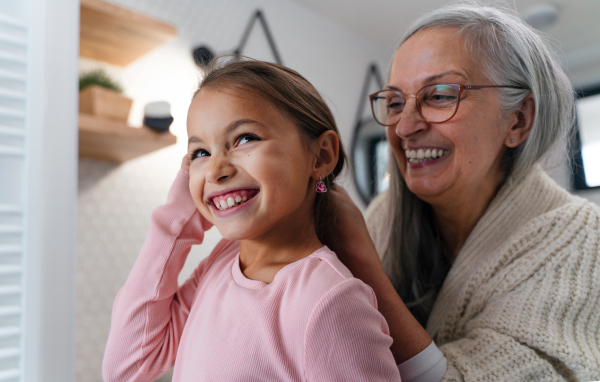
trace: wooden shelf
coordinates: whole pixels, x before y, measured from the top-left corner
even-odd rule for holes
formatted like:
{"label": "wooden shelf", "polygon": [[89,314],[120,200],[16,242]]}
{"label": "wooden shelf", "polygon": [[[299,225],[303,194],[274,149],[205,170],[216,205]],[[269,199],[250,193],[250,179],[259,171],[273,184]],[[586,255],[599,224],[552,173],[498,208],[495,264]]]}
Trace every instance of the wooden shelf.
{"label": "wooden shelf", "polygon": [[175,27],[113,4],[98,0],[81,0],[80,33],[80,55],[86,57],[121,66],[125,66],[160,45],[176,37],[177,31]]}
{"label": "wooden shelf", "polygon": [[[160,45],[176,37],[177,32],[175,27],[102,0],[81,0],[80,35],[80,55],[86,57],[116,65],[125,66]],[[121,163],[176,143],[176,137],[169,132],[159,133],[146,127],[134,128],[123,123],[100,118],[87,114],[79,114],[79,157]]]}
{"label": "wooden shelf", "polygon": [[162,133],[156,132],[146,127],[138,128],[131,127],[121,122],[112,121],[85,114],[79,114],[79,157],[85,158],[108,161],[120,164],[126,161],[146,154],[165,147],[175,144],[177,140],[175,136],[169,132]]}

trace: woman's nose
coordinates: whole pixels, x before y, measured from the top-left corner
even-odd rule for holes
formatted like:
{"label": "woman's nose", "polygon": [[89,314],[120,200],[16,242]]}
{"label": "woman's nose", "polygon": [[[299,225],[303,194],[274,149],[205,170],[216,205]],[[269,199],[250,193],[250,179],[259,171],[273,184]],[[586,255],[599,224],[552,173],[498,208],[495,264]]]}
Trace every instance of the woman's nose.
{"label": "woman's nose", "polygon": [[227,179],[232,177],[236,172],[235,168],[232,164],[227,156],[223,154],[212,155],[211,157],[206,175],[206,180],[211,183],[216,184],[221,183]]}
{"label": "woman's nose", "polygon": [[395,126],[395,132],[397,136],[403,139],[407,139],[416,133],[426,128],[428,124],[423,119],[418,111],[416,103],[416,99],[412,96],[413,100],[407,102],[404,109],[401,114],[401,117],[399,121]]}

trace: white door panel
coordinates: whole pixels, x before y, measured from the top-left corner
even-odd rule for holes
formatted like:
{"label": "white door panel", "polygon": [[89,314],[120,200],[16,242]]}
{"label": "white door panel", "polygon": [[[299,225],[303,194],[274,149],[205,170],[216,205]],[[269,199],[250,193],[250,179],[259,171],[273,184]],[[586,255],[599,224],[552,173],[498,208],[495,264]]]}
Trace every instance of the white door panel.
{"label": "white door panel", "polygon": [[26,91],[27,79],[27,28],[24,23],[4,14],[0,16],[0,381],[20,381],[22,376],[22,364],[23,300],[24,228],[23,204],[25,192],[24,187],[26,151],[25,147],[27,99]]}
{"label": "white door panel", "polygon": [[77,143],[77,74],[79,2],[72,0],[1,0],[0,5],[0,382],[74,381],[74,282]]}

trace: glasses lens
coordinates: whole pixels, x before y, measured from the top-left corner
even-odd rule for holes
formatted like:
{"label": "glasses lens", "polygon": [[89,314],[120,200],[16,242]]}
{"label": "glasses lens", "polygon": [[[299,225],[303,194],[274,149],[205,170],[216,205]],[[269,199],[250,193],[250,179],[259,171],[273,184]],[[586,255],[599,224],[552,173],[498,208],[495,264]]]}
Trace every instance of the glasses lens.
{"label": "glasses lens", "polygon": [[458,89],[452,86],[443,84],[437,84],[424,87],[417,95],[418,101],[420,104],[420,109],[423,117],[431,122],[443,122],[449,119],[453,116],[457,106],[459,94]]}
{"label": "glasses lens", "polygon": [[389,126],[399,122],[400,116],[405,104],[405,100],[403,95],[393,90],[385,90],[377,93],[372,99],[372,108],[374,116],[377,122],[385,126]]}

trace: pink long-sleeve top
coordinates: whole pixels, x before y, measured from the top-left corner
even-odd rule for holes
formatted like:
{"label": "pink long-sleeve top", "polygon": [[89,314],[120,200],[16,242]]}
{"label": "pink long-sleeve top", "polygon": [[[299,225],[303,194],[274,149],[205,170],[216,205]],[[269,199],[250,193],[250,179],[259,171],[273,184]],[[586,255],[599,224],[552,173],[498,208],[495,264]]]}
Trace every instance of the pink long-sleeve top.
{"label": "pink long-sleeve top", "polygon": [[208,257],[202,261],[191,277],[180,288],[177,279],[192,245],[201,243],[204,231],[211,226],[197,211],[188,189],[189,174],[180,170],[169,194],[167,204],[156,209],[152,216],[150,231],[131,273],[114,303],[110,333],[103,362],[104,381],[153,381],[174,365],[174,381],[190,382],[201,381],[400,381],[399,371],[389,348],[392,342],[386,321],[378,311],[375,295],[371,288],[351,275],[349,271],[326,246],[307,257],[282,268],[270,284],[246,278],[239,267],[239,242],[222,240]]}

